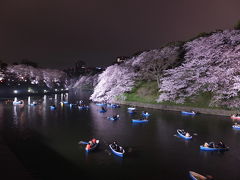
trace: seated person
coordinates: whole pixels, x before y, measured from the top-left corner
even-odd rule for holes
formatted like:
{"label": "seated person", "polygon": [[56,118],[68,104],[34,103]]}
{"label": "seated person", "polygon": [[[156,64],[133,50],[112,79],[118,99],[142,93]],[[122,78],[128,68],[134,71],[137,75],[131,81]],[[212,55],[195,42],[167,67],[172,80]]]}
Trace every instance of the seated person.
{"label": "seated person", "polygon": [[208,147],[213,148],[215,148],[215,146],[214,142],[210,142]]}
{"label": "seated person", "polygon": [[219,148],[225,148],[225,145],[221,140],[218,144]]}
{"label": "seated person", "polygon": [[186,137],[190,137],[190,135],[187,131],[185,135]]}
{"label": "seated person", "polygon": [[209,147],[209,145],[206,141],[203,146],[205,147]]}

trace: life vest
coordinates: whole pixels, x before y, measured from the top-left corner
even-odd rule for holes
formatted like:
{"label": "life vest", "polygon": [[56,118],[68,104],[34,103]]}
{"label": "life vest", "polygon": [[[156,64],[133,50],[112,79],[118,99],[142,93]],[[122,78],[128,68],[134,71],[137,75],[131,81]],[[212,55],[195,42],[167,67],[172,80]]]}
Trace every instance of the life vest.
{"label": "life vest", "polygon": [[96,139],[94,139],[96,138],[92,139],[92,141],[95,145],[96,142]]}
{"label": "life vest", "polygon": [[86,149],[89,150],[90,148],[90,144],[87,144]]}

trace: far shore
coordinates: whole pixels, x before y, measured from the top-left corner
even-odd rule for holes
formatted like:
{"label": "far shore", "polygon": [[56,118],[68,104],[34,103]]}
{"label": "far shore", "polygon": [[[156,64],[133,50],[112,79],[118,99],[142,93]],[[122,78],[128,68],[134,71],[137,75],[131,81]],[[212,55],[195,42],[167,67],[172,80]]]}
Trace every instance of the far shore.
{"label": "far shore", "polygon": [[114,103],[126,105],[133,106],[135,106],[149,108],[163,110],[180,111],[192,111],[192,110],[198,113],[205,114],[215,115],[226,116],[230,116],[237,113],[237,110],[227,110],[219,109],[201,108],[185,106],[168,105],[156,104],[151,104],[138,102],[126,101],[115,101]]}

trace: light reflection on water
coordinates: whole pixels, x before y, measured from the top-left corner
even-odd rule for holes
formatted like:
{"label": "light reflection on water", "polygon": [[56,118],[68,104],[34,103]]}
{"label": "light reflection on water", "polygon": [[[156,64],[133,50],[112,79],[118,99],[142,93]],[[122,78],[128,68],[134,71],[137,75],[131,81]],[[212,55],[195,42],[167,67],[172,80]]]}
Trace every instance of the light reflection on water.
{"label": "light reflection on water", "polygon": [[[42,97],[28,97],[25,101],[25,105],[20,105],[14,106],[10,103],[6,104],[3,101],[0,105],[0,128],[5,132],[7,137],[19,136],[21,143],[19,146],[13,146],[18,155],[24,157],[24,162],[26,166],[31,166],[40,177],[44,170],[32,165],[32,159],[30,155],[29,149],[32,149],[33,154],[41,150],[42,154],[40,161],[52,158],[52,154],[45,152],[45,148],[47,148],[68,162],[88,173],[93,170],[98,172],[100,176],[108,178],[113,176],[118,173],[120,168],[121,173],[115,178],[119,178],[176,179],[187,179],[189,170],[210,174],[219,179],[225,179],[222,177],[228,177],[228,179],[239,179],[238,167],[236,165],[240,159],[239,151],[240,147],[240,132],[232,130],[231,126],[233,122],[229,118],[218,116],[199,115],[195,117],[189,116],[183,116],[178,112],[164,111],[149,109],[146,110],[151,114],[149,122],[145,124],[132,124],[131,118],[139,118],[143,108],[138,108],[138,113],[132,117],[127,111],[126,105],[116,109],[108,108],[107,113],[99,113],[100,107],[92,103],[89,104],[89,110],[80,110],[76,107],[71,107],[67,104],[60,105],[60,101],[68,101],[73,104],[82,99],[88,104],[87,98],[88,93],[81,92],[80,98],[69,94],[57,94],[50,96],[45,95]],[[230,151],[223,153],[213,153],[199,151],[199,146],[205,142],[223,140],[231,148]],[[129,152],[128,156],[121,158],[113,156],[107,145],[115,141],[117,141],[121,145]],[[85,145],[77,145],[80,140],[87,141],[94,137],[100,140],[100,146],[96,152],[89,153],[85,153]],[[193,135],[193,139],[189,141],[184,140],[176,135],[176,129],[184,129],[188,131],[192,134],[197,132],[197,135]],[[115,121],[107,120],[107,117],[114,114],[120,114],[120,119]],[[27,132],[29,140],[21,141],[21,135]],[[35,151],[32,146],[33,142],[39,145],[39,149]],[[49,106],[53,104],[57,106],[57,110],[50,110]],[[34,101],[38,102],[38,106],[27,106]],[[60,165],[51,161],[51,165],[53,164],[57,169]],[[45,166],[49,168],[46,164],[42,164],[42,169]]]}

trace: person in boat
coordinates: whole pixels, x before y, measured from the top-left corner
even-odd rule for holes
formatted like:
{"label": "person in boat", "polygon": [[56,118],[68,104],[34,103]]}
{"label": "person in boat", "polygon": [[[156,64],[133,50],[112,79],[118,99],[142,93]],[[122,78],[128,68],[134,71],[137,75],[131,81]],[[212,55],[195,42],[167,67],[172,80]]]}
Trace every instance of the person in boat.
{"label": "person in boat", "polygon": [[113,145],[113,147],[112,145],[113,149],[117,151],[118,150],[118,146],[116,142],[114,140]]}
{"label": "person in boat", "polygon": [[221,148],[225,148],[226,147],[224,143],[221,141],[218,143],[218,147]]}
{"label": "person in boat", "polygon": [[120,145],[119,150],[121,152],[123,152],[123,149]]}
{"label": "person in boat", "polygon": [[89,141],[90,146],[90,148],[93,144],[92,140]]}
{"label": "person in boat", "polygon": [[112,118],[115,120],[119,118],[119,117],[118,113],[117,115],[113,115]]}
{"label": "person in boat", "polygon": [[92,140],[93,145],[94,144],[96,144],[96,139],[94,137]]}
{"label": "person in boat", "polygon": [[103,106],[101,107],[102,111],[106,111],[106,110]]}
{"label": "person in boat", "polygon": [[236,117],[240,117],[240,114],[235,114],[234,116]]}
{"label": "person in boat", "polygon": [[210,142],[208,147],[211,148],[215,148],[215,143],[214,142]]}
{"label": "person in boat", "polygon": [[50,106],[54,108],[56,107],[54,103],[53,105]]}
{"label": "person in boat", "polygon": [[203,146],[205,147],[209,147],[209,145],[206,141]]}
{"label": "person in boat", "polygon": [[186,132],[182,129],[181,131],[180,129],[181,135],[182,133],[185,137],[186,136]]}
{"label": "person in boat", "polygon": [[86,148],[88,151],[91,147],[91,144],[89,142],[86,146]]}
{"label": "person in boat", "polygon": [[186,137],[190,137],[190,135],[187,131],[185,135]]}

